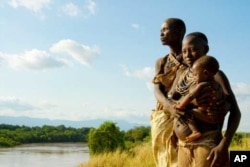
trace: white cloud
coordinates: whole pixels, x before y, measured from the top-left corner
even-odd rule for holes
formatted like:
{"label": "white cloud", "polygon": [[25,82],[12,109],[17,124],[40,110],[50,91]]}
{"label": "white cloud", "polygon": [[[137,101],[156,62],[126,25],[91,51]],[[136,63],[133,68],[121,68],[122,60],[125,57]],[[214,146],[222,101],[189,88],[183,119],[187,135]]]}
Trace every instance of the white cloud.
{"label": "white cloud", "polygon": [[24,53],[20,54],[10,55],[12,54],[1,53],[0,51],[0,59],[7,61],[7,63],[12,69],[21,70],[42,70],[69,65],[69,63],[67,60],[56,58],[54,58],[51,56],[45,51],[37,50],[38,49],[33,49],[29,51],[25,51]]}
{"label": "white cloud", "polygon": [[93,0],[86,0],[85,3],[86,1],[86,5],[83,7],[89,12],[91,13],[89,14],[95,14],[97,5],[96,4]]}
{"label": "white cloud", "polygon": [[[0,61],[2,64],[5,63],[11,68],[17,70],[46,70],[60,67],[73,65],[73,60],[77,61],[81,64],[86,66],[90,66],[94,58],[99,55],[99,48],[95,46],[96,47],[91,47],[84,45],[78,43],[73,40],[69,39],[65,39],[67,40],[61,40],[58,42],[52,45],[50,49],[51,53],[44,50],[40,50],[36,49],[29,50],[22,53],[16,54],[11,54],[0,52]],[[52,57],[52,53],[58,53],[58,55],[53,55]],[[67,57],[64,56],[66,55]]]}
{"label": "white cloud", "polygon": [[142,69],[132,71],[125,65],[121,65],[124,75],[128,77],[134,77],[145,81],[146,82],[145,84],[147,88],[151,91],[153,90],[153,86],[152,81],[154,74],[154,68],[150,67],[145,67]]}
{"label": "white cloud", "polygon": [[140,27],[140,25],[135,23],[131,24],[131,26],[135,29],[139,29]]}
{"label": "white cloud", "polygon": [[0,110],[1,112],[6,111],[23,111],[32,110],[36,109],[36,107],[32,105],[29,104],[23,100],[20,99],[15,97],[0,97]]}
{"label": "white cloud", "polygon": [[146,123],[148,124],[150,116],[150,112],[146,111],[142,111],[139,109],[133,109],[117,108],[113,106],[106,106],[108,107],[97,109],[92,109],[91,112],[86,112],[81,114],[82,120],[87,119],[98,119],[117,120],[124,120],[130,122],[137,123],[141,123],[145,124]]}
{"label": "white cloud", "polygon": [[66,4],[62,7],[62,11],[68,15],[71,16],[75,16],[79,15],[81,11],[79,7],[73,3],[71,2],[67,4]]}
{"label": "white cloud", "polygon": [[128,69],[130,68],[126,67],[128,66],[122,65],[121,66],[125,75],[129,77],[135,77],[141,79],[146,79],[144,80],[152,79],[154,75],[154,68],[149,67],[145,67],[142,69],[132,71]]}
{"label": "white cloud", "polygon": [[144,67],[143,69],[134,71],[132,74],[136,77],[143,79],[152,79],[154,74],[154,68],[148,67]]}
{"label": "white cloud", "polygon": [[23,7],[27,9],[37,13],[38,12],[42,10],[44,8],[48,7],[52,1],[53,0],[11,0],[8,4],[14,8]]}
{"label": "white cloud", "polygon": [[[250,124],[249,120],[250,114],[249,110],[250,106],[250,96],[239,96],[236,94],[237,101],[239,108],[241,112],[241,118],[240,123],[238,129],[238,131],[249,131]],[[226,118],[225,119],[224,128],[225,130],[228,122],[228,114]]]}
{"label": "white cloud", "polygon": [[85,18],[89,18],[90,16],[95,14],[96,12],[97,6],[96,2],[95,2],[92,0],[84,0],[83,2],[84,4],[80,6],[78,3],[78,5],[74,3],[70,2],[66,4],[64,4],[61,8],[61,10],[64,14],[75,17],[78,16],[83,16]]}
{"label": "white cloud", "polygon": [[24,116],[36,118],[43,118],[55,120],[70,120],[75,121],[95,119],[121,120],[125,120],[129,122],[144,123],[148,123],[149,118],[151,113],[147,111],[142,111],[138,109],[129,109],[115,108],[114,106],[110,106],[105,108],[101,108],[91,106],[91,107],[87,106],[83,106],[79,108],[78,107],[72,110],[72,107],[66,105],[56,104],[51,103],[53,102],[43,101],[39,101],[33,102],[23,99],[15,97],[0,97],[0,116]]}
{"label": "white cloud", "polygon": [[250,96],[250,84],[244,83],[234,83],[233,85],[232,83],[232,88],[235,94],[239,96]]}
{"label": "white cloud", "polygon": [[[232,89],[236,97],[238,105],[240,109],[242,117],[241,115],[241,117],[240,124],[238,130],[241,131],[249,131],[250,124],[248,118],[249,120],[250,115],[249,111],[248,111],[250,107],[250,84],[241,82],[241,83],[231,83]],[[226,129],[228,118],[228,114],[225,119],[224,128],[222,129]]]}
{"label": "white cloud", "polygon": [[22,116],[38,118],[57,119],[67,119],[67,117],[63,117],[62,115],[61,109],[60,112],[56,110],[57,108],[57,106],[44,101],[36,103],[37,102],[31,102],[21,98],[15,97],[0,97],[0,116]]}
{"label": "white cloud", "polygon": [[100,52],[98,48],[96,47],[92,47],[92,48],[88,46],[80,44],[73,40],[69,39],[64,39],[66,40],[62,40],[53,45],[50,49],[51,52],[56,53],[62,54],[66,54],[70,56],[74,59],[78,61],[82,64],[88,66],[90,66],[92,59],[99,55]]}

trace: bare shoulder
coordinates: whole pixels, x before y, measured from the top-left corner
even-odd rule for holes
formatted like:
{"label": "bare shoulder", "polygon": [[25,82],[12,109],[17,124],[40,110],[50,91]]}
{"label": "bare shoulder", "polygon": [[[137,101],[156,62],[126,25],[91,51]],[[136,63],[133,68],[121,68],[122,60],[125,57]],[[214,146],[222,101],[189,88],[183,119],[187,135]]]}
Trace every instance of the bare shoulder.
{"label": "bare shoulder", "polygon": [[161,57],[156,60],[156,64],[154,65],[159,66],[160,66],[164,58],[165,57]]}
{"label": "bare shoulder", "polygon": [[232,94],[232,90],[228,79],[224,72],[220,70],[216,73],[216,74],[214,78],[215,78],[215,81],[219,83],[221,87],[222,87],[225,94]]}
{"label": "bare shoulder", "polygon": [[161,69],[162,64],[166,56],[162,56],[164,57],[161,57],[156,60],[155,69],[156,74],[159,73],[159,72]]}
{"label": "bare shoulder", "polygon": [[215,80],[220,83],[221,82],[225,81],[224,82],[227,80],[228,83],[228,80],[225,74],[222,70],[219,70],[215,75]]}

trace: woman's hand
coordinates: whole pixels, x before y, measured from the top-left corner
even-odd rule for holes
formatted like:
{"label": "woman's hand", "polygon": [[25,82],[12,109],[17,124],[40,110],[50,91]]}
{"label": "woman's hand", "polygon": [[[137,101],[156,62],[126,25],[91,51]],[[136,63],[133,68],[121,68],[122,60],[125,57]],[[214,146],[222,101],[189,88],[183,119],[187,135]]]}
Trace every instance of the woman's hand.
{"label": "woman's hand", "polygon": [[226,167],[230,165],[228,164],[224,164],[229,162],[228,147],[224,146],[224,145],[221,141],[221,143],[212,149],[208,157],[207,156],[207,160],[210,160],[211,162],[211,167]]}

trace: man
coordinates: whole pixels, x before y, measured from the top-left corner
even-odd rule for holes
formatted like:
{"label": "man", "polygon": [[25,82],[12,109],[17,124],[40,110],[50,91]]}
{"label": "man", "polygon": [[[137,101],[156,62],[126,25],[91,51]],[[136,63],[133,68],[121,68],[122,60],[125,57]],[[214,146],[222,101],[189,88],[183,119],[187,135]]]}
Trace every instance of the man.
{"label": "man", "polygon": [[182,45],[182,41],[186,30],[184,22],[180,19],[176,18],[169,18],[163,22],[161,29],[161,36],[160,36],[162,44],[169,46],[170,53],[163,57],[157,60],[155,68],[155,76],[153,80],[155,96],[157,100],[157,105],[156,110],[153,110],[151,117],[151,130],[153,150],[154,157],[157,167],[173,167],[177,165],[177,153],[175,148],[171,143],[171,136],[173,132],[173,114],[174,116],[172,105],[166,96],[171,87],[176,74],[177,69],[182,67],[181,61],[182,61],[181,51]]}

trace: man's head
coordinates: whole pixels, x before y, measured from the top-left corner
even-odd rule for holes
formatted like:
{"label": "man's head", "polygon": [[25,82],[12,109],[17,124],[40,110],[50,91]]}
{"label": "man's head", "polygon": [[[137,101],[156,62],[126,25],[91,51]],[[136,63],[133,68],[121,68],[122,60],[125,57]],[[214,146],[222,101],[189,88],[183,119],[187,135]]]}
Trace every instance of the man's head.
{"label": "man's head", "polygon": [[160,34],[161,40],[163,45],[172,45],[181,44],[181,40],[182,41],[186,31],[185,23],[180,19],[178,18],[167,18],[163,23],[161,29],[161,36]]}

